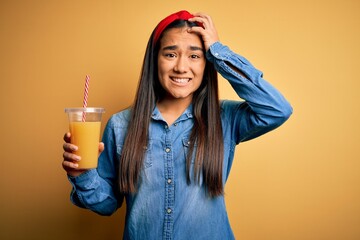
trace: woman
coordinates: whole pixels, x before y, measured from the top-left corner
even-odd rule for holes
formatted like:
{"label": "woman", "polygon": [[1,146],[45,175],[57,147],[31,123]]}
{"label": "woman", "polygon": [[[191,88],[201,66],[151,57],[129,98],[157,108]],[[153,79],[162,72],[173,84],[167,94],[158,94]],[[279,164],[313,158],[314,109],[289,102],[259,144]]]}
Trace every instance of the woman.
{"label": "woman", "polygon": [[[133,106],[112,116],[105,129],[102,142],[99,146],[99,168],[86,171],[77,169],[77,162],[80,158],[72,153],[77,147],[70,143],[70,133],[65,135],[63,168],[67,171],[72,186],[71,201],[79,207],[87,208],[102,215],[109,215],[122,205],[125,197],[127,210],[124,239],[234,239],[226,211],[224,197],[224,187],[230,171],[234,155],[235,146],[241,142],[257,137],[279,126],[288,119],[293,109],[280,93],[262,78],[262,73],[256,69],[244,58],[234,53],[220,42],[212,20],[208,15],[199,13],[193,15],[184,10],[168,16],[160,22],[154,30],[148,42],[138,89]],[[244,101],[219,101],[217,71],[230,82],[236,92]]]}

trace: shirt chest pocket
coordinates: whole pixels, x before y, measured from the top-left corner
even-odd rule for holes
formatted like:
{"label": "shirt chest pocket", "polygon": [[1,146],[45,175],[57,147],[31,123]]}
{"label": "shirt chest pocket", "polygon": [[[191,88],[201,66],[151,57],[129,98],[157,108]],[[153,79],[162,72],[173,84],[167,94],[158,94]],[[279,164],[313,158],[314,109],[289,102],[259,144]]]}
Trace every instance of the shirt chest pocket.
{"label": "shirt chest pocket", "polygon": [[[145,152],[144,155],[144,169],[151,167],[153,163],[152,158],[152,140],[149,140],[148,143],[148,145],[143,148]],[[117,155],[119,156],[119,160],[120,159],[123,148],[123,144],[118,144],[117,147]]]}
{"label": "shirt chest pocket", "polygon": [[[192,145],[190,144],[194,144],[188,139],[190,138],[184,138],[183,137],[182,142],[184,153],[185,162],[186,160],[187,159],[189,154],[190,148]],[[197,145],[195,143],[193,151],[191,158],[191,164],[194,164],[195,160],[196,153],[197,149]]]}

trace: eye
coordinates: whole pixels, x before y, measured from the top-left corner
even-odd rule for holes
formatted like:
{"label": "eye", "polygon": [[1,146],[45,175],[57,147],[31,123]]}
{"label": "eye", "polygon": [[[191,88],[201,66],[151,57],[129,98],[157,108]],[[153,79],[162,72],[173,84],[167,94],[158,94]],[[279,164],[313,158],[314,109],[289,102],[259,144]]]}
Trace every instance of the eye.
{"label": "eye", "polygon": [[175,54],[171,53],[165,53],[164,56],[168,58],[174,58],[177,56]]}
{"label": "eye", "polygon": [[192,54],[191,53],[190,58],[194,59],[198,59],[202,57],[201,56],[197,54]]}

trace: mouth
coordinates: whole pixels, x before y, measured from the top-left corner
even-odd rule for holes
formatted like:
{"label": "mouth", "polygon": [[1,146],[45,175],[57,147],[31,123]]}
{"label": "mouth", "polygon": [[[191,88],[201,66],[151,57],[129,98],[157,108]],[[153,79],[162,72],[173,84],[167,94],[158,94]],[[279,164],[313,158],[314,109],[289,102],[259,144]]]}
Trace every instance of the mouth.
{"label": "mouth", "polygon": [[188,83],[191,79],[192,78],[184,78],[174,77],[170,77],[170,79],[174,82],[178,83],[179,84],[184,84]]}

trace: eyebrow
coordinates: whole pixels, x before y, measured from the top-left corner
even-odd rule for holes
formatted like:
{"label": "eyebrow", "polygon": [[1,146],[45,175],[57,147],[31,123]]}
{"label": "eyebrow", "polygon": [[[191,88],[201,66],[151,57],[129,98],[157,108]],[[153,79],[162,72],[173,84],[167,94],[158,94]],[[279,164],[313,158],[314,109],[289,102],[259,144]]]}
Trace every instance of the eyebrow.
{"label": "eyebrow", "polygon": [[[176,45],[169,45],[171,46],[167,46],[163,48],[161,49],[163,50],[174,50],[178,49],[178,46]],[[202,47],[194,46],[190,46],[189,49],[193,51],[203,51],[203,48]]]}

